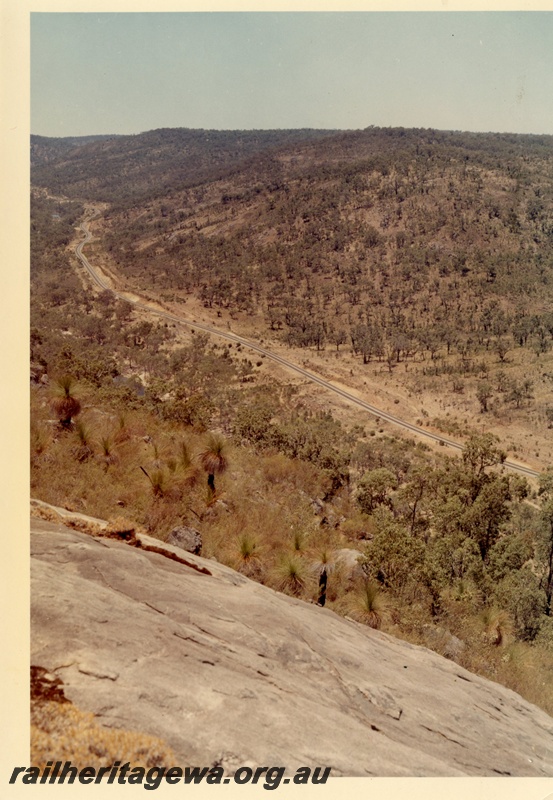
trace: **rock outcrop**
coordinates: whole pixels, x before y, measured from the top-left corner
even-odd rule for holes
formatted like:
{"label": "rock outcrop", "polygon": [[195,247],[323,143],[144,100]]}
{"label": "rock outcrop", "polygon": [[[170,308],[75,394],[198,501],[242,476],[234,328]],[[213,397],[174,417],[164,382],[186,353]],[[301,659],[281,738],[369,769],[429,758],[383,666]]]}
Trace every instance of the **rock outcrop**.
{"label": "rock outcrop", "polygon": [[553,719],[506,688],[476,676],[432,652],[339,617],[331,611],[279,594],[222,565],[140,535],[135,545],[32,518],[32,662],[62,680],[66,697],[83,709],[93,711],[104,726],[136,730],[159,737],[172,746],[182,765],[220,764],[230,771],[240,765],[331,766],[331,776],[553,776]]}
{"label": "rock outcrop", "polygon": [[167,543],[181,548],[189,552],[199,555],[201,554],[202,544],[202,540],[201,533],[196,529],[185,526],[180,526],[173,529],[170,533],[167,539]]}

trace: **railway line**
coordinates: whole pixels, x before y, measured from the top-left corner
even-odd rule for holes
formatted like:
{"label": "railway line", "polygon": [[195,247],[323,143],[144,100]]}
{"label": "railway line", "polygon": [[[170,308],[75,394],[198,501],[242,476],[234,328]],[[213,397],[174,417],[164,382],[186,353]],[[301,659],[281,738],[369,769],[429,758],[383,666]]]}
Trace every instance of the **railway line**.
{"label": "railway line", "polygon": [[[224,331],[210,325],[187,319],[156,307],[143,300],[130,299],[124,294],[112,288],[92,266],[83,252],[83,248],[92,238],[88,224],[95,215],[89,215],[80,227],[86,238],[75,247],[75,253],[94,283],[102,289],[112,292],[117,298],[126,300],[136,307],[176,324],[202,331],[234,343],[239,343],[243,346],[279,364],[288,370],[331,392],[372,415],[411,432],[421,437],[432,440],[441,445],[461,452],[464,448],[463,444],[434,433],[387,412],[375,406],[334,384],[256,343],[229,331]],[[502,465],[527,477],[537,478],[540,473],[526,466],[506,459]]]}

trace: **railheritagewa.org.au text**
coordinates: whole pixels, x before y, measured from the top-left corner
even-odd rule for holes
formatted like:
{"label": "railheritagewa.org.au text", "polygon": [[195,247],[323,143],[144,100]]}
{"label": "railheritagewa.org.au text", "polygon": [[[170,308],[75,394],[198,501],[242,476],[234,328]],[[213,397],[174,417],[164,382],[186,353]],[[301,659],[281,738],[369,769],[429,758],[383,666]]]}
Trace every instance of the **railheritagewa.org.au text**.
{"label": "railheritagewa.org.au text", "polygon": [[48,761],[44,768],[34,767],[15,767],[9,780],[10,784],[20,783],[33,785],[40,784],[92,784],[113,785],[129,784],[142,785],[144,789],[155,790],[163,783],[174,785],[181,784],[234,784],[239,785],[256,784],[267,790],[274,790],[284,784],[324,784],[330,775],[331,767],[299,767],[293,775],[285,776],[286,768],[282,766],[260,767],[253,768],[248,766],[239,767],[232,775],[225,775],[224,769],[218,766],[206,767],[154,767],[147,769],[140,767],[131,767],[129,762],[122,764],[118,760],[108,767],[98,767],[86,766],[79,769],[69,761]]}

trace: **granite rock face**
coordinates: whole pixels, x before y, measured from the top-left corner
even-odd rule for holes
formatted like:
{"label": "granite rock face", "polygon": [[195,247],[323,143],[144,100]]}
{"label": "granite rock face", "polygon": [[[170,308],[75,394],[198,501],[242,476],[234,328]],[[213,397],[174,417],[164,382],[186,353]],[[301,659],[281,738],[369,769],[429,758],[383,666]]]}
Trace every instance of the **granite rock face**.
{"label": "granite rock face", "polygon": [[470,673],[438,655],[340,617],[329,610],[279,594],[222,565],[141,535],[137,546],[32,518],[32,662],[63,681],[65,696],[81,708],[95,712],[101,724],[140,731],[160,737],[172,747],[182,765],[220,764],[229,771],[242,765],[328,766],[332,776],[553,776],[553,719],[510,690]]}

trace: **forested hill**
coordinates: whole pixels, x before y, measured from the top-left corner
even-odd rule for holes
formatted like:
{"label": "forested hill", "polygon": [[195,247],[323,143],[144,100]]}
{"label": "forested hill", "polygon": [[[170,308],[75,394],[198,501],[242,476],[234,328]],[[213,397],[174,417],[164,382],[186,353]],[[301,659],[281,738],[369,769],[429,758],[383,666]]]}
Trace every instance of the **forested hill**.
{"label": "forested hill", "polygon": [[503,348],[528,345],[545,353],[553,341],[553,317],[549,303],[553,294],[553,137],[371,128],[361,131],[225,131],[163,130],[87,143],[35,164],[32,180],[55,194],[110,203],[103,243],[120,270],[138,289],[150,289],[152,280],[163,293],[196,292],[207,305],[242,312],[261,311],[267,324],[301,347],[350,342],[365,361],[388,356],[398,361],[423,350],[475,355],[474,344]]}
{"label": "forested hill", "polygon": [[78,150],[89,143],[107,140],[116,137],[107,135],[97,135],[77,137],[57,137],[55,138],[36,135],[31,135],[31,164],[33,167],[47,164],[51,162],[58,162],[60,158],[66,157],[70,151]]}
{"label": "forested hill", "polygon": [[293,148],[305,141],[316,140],[335,135],[335,131],[313,130],[283,130],[225,131],[180,129],[160,129],[136,135],[111,137],[87,137],[71,139],[48,139],[36,136],[31,137],[32,182],[45,187],[56,193],[126,205],[131,199],[135,202],[161,196],[178,189],[221,178],[244,166],[254,154],[285,147]]}
{"label": "forested hill", "polygon": [[[129,197],[146,196],[147,188],[153,197],[221,177],[230,171],[234,173],[248,165],[252,157],[265,152],[278,159],[278,154],[287,161],[292,173],[300,173],[308,165],[325,163],[347,167],[350,173],[358,172],[359,168],[389,166],[391,158],[399,174],[425,164],[440,165],[444,170],[460,164],[468,168],[496,170],[511,178],[529,174],[544,167],[550,171],[553,148],[553,137],[541,135],[486,134],[436,131],[432,129],[370,128],[360,131],[338,131],[313,129],[230,131],[187,129],[159,129],[136,135],[71,137],[53,138],[31,135],[32,183],[75,196],[99,199],[114,203]],[[251,167],[263,173],[268,164],[261,159],[254,159]],[[121,177],[125,178],[124,191],[121,185]],[[370,163],[357,162],[377,158]]]}
{"label": "forested hill", "polygon": [[[390,367],[426,354],[449,359],[440,368],[453,377],[456,392],[462,391],[463,380],[481,372],[480,355],[495,352],[502,366],[510,349],[527,348],[539,357],[553,347],[553,137],[369,128],[361,131],[220,131],[169,129],[90,142],[38,160],[32,172],[35,185],[46,187],[52,194],[110,204],[100,231],[102,246],[120,275],[137,290],[154,290],[177,303],[193,293],[209,308],[236,314],[256,315],[291,346],[321,348],[348,344],[363,362],[387,360]],[[513,403],[518,407],[531,397],[516,374],[510,383],[498,378],[498,391],[506,397],[514,385]]]}

